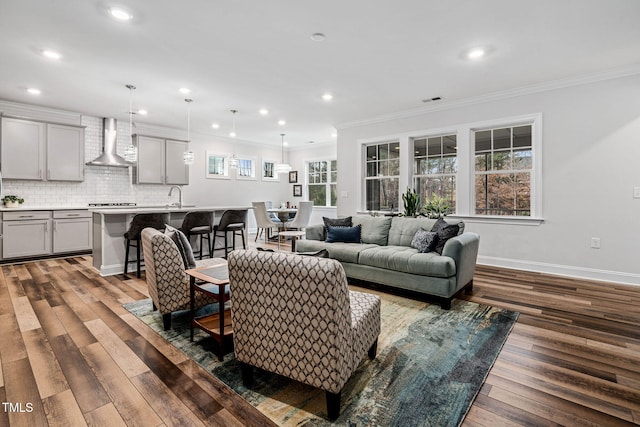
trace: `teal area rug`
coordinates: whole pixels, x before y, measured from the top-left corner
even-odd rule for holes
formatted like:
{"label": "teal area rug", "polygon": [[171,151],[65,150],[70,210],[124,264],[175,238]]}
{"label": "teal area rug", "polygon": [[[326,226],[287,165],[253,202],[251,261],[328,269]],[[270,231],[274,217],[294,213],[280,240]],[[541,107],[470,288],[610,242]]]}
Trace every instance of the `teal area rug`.
{"label": "teal area rug", "polygon": [[203,332],[197,331],[193,343],[189,339],[188,312],[174,313],[171,331],[163,331],[161,315],[151,312],[151,301],[146,300],[125,304],[126,308],[168,341],[181,350],[279,425],[314,426],[336,425],[357,426],[458,426],[464,418],[517,319],[518,313],[455,299],[450,310],[446,312],[436,305],[380,293],[382,301],[382,330],[379,340],[377,358],[372,361],[366,358],[342,391],[341,416],[333,424],[326,419],[325,392],[271,373],[255,370],[253,388],[247,389],[242,383],[239,366],[232,353],[227,354],[221,363],[216,359],[214,341]]}

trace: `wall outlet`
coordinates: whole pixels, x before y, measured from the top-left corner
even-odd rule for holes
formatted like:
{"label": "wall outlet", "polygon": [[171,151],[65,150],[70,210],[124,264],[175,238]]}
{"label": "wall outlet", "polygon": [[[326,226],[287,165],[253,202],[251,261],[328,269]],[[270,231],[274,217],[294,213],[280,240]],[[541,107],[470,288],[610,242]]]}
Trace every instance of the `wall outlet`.
{"label": "wall outlet", "polygon": [[597,237],[592,237],[591,240],[591,248],[598,249],[602,248],[601,247],[601,239]]}
{"label": "wall outlet", "polygon": [[640,199],[640,187],[634,187],[633,192],[633,198],[638,199]]}

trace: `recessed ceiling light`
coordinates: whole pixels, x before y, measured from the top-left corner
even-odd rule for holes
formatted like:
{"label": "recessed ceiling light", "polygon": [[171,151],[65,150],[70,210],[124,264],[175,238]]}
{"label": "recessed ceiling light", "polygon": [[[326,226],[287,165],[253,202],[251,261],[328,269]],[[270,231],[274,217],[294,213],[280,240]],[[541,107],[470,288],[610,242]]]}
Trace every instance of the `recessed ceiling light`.
{"label": "recessed ceiling light", "polygon": [[236,137],[237,135],[236,133],[232,131],[232,132],[229,133],[229,136],[232,137]]}
{"label": "recessed ceiling light", "polygon": [[42,51],[42,55],[50,59],[58,60],[59,59],[62,57],[61,54],[55,51],[46,49]]}
{"label": "recessed ceiling light", "polygon": [[484,48],[475,48],[470,50],[467,54],[467,58],[472,59],[472,60],[479,59],[485,56],[486,52]]}
{"label": "recessed ceiling light", "polygon": [[40,95],[41,93],[41,91],[39,89],[35,88],[28,88],[27,91],[29,94],[36,95]]}
{"label": "recessed ceiling light", "polygon": [[267,109],[263,108],[259,110],[259,114],[264,115],[268,115],[269,113],[269,111]]}
{"label": "recessed ceiling light", "polygon": [[287,141],[284,141],[283,144],[283,146],[288,146],[289,145]]}
{"label": "recessed ceiling light", "polygon": [[132,19],[133,17],[132,15],[123,9],[114,7],[109,9],[110,14],[115,18],[121,21],[128,21]]}
{"label": "recessed ceiling light", "polygon": [[137,112],[137,114],[143,115],[143,116],[148,114],[147,110],[141,109],[140,108]]}
{"label": "recessed ceiling light", "polygon": [[286,125],[286,121],[284,120],[280,120],[276,123],[281,126],[282,126]]}
{"label": "recessed ceiling light", "polygon": [[330,93],[326,93],[322,95],[322,99],[326,101],[329,101],[333,99],[333,95]]}
{"label": "recessed ceiling light", "polygon": [[336,138],[338,136],[337,132],[332,132],[331,135],[331,137]]}
{"label": "recessed ceiling light", "polygon": [[317,32],[319,33],[314,33],[310,36],[311,40],[315,41],[316,42],[320,42],[324,41],[326,37],[325,34],[321,33]]}
{"label": "recessed ceiling light", "polygon": [[218,123],[214,123],[210,126],[215,129],[221,128],[220,127],[220,125]]}
{"label": "recessed ceiling light", "polygon": [[188,88],[183,87],[179,89],[179,91],[181,94],[185,94],[185,95],[190,93],[192,91]]}

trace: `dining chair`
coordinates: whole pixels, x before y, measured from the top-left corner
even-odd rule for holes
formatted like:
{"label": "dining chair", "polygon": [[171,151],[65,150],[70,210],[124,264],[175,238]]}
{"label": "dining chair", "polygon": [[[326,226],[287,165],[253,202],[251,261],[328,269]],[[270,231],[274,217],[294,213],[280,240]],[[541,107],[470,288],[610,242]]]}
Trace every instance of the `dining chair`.
{"label": "dining chair", "polygon": [[301,230],[305,228],[309,225],[314,204],[314,201],[309,201],[305,202],[300,202],[297,211],[293,220],[289,221],[285,223],[285,229],[294,229]]}
{"label": "dining chair", "polygon": [[263,231],[264,233],[265,244],[270,236],[270,230],[277,227],[282,222],[278,221],[278,223],[274,222],[268,214],[266,206],[266,202],[252,202],[254,216],[255,216],[257,226],[255,242]]}
{"label": "dining chair", "polygon": [[[278,225],[280,225],[281,221],[278,216],[275,212],[267,212],[270,219]],[[264,202],[267,210],[272,209],[273,207],[273,202],[269,200]]]}

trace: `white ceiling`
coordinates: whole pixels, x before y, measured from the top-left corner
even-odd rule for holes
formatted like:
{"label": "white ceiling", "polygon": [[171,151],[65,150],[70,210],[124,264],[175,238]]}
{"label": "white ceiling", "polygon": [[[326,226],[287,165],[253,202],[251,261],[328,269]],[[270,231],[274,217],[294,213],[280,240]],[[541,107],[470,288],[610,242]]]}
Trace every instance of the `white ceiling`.
{"label": "white ceiling", "polygon": [[[279,145],[282,131],[291,145],[329,141],[335,125],[424,106],[423,99],[441,95],[443,103],[544,82],[595,73],[640,63],[640,0],[400,0],[275,0],[128,0],[0,0],[0,99],[70,110],[101,117],[128,118],[129,92],[125,84],[135,84],[134,108],[147,108],[149,115],[134,120],[186,130],[187,106],[177,88],[192,88],[191,130],[226,137],[232,124],[230,109],[237,109],[236,124],[238,138]],[[122,6],[135,16],[131,23],[117,22],[106,11],[113,6]],[[491,53],[475,63],[464,57],[464,52],[476,46],[488,46]],[[58,50],[64,57],[55,62],[40,55],[43,48]],[[324,42],[313,42],[309,36],[319,31],[327,35]],[[25,92],[28,86],[43,90],[37,98]],[[330,103],[320,99],[326,91],[335,97]],[[270,110],[268,117],[257,114],[262,107]],[[275,123],[281,118],[288,122],[283,128]],[[222,125],[218,131],[210,127],[214,121]]]}

